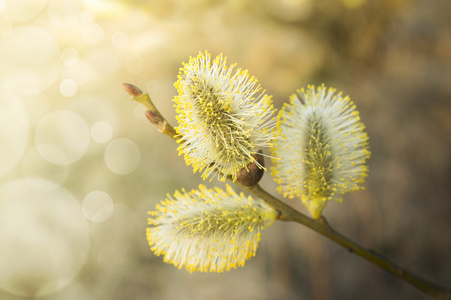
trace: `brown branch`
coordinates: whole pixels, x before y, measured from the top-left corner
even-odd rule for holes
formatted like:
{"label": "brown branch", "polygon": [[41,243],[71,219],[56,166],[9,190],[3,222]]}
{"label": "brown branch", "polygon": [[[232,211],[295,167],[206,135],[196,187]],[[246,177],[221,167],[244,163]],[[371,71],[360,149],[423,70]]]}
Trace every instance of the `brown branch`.
{"label": "brown branch", "polygon": [[366,249],[358,244],[350,240],[335,230],[329,225],[323,216],[317,220],[308,217],[278,199],[274,197],[264,190],[258,184],[250,187],[242,186],[256,196],[264,200],[279,212],[279,219],[283,221],[292,221],[304,225],[328,238],[332,240],[349,251],[369,261],[385,270],[395,276],[409,283],[419,290],[431,296],[436,299],[451,299],[451,289],[436,285],[400,267],[383,256],[369,249]]}

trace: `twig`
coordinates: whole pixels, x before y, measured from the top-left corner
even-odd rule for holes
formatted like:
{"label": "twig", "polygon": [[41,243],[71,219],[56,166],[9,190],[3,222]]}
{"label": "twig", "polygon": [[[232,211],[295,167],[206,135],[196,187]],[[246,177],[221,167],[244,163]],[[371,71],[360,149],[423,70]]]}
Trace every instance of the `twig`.
{"label": "twig", "polygon": [[[451,289],[442,287],[423,279],[416,275],[398,266],[383,256],[371,250],[367,249],[352,241],[333,229],[327,222],[324,216],[316,220],[309,217],[296,210],[273,196],[260,187],[258,183],[250,186],[238,182],[234,182],[266,202],[279,212],[279,219],[282,221],[295,222],[304,225],[330,239],[346,249],[350,252],[358,255],[372,263],[380,267],[393,275],[409,283],[419,290],[431,296],[436,299],[447,300],[451,300]],[[150,122],[156,126],[160,132],[166,134],[177,141],[177,134],[173,127],[168,123],[154,105],[151,100],[148,94],[143,94],[141,90],[134,85],[123,83],[124,87],[134,101],[141,103],[147,108],[146,115]],[[226,177],[231,180],[230,176]]]}
{"label": "twig", "polygon": [[123,83],[123,86],[126,91],[131,97],[131,99],[140,103],[144,105],[148,109],[145,113],[149,121],[158,128],[158,131],[167,135],[174,139],[176,139],[177,134],[173,127],[166,121],[162,115],[155,106],[151,100],[151,99],[147,93],[145,94],[137,87],[131,84]]}
{"label": "twig", "polygon": [[409,283],[419,290],[437,299],[451,299],[451,289],[442,287],[423,279],[390,261],[383,256],[371,250],[367,249],[352,241],[333,229],[328,223],[324,217],[317,220],[310,218],[269,194],[257,184],[251,187],[241,186],[256,196],[264,200],[280,213],[279,219],[283,221],[291,221],[304,225],[317,232],[327,237],[346,249],[350,252],[360,256],[385,270],[395,276]]}

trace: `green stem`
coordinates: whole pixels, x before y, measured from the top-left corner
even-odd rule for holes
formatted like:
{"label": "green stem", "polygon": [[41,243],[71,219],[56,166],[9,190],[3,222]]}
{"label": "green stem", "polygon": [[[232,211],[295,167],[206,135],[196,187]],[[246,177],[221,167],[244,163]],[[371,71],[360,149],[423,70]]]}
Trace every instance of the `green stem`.
{"label": "green stem", "polygon": [[431,296],[436,299],[451,299],[451,290],[437,285],[423,279],[390,261],[381,255],[371,250],[367,249],[352,241],[333,229],[327,222],[323,216],[317,220],[310,218],[269,194],[257,184],[253,186],[248,187],[241,185],[241,186],[266,202],[279,212],[279,219],[283,221],[291,221],[304,225],[317,232],[327,237],[348,250],[349,252],[354,253],[375,264],[395,276],[409,283],[419,290]]}
{"label": "green stem", "polygon": [[147,93],[145,94],[137,87],[131,84],[123,83],[123,86],[126,92],[130,95],[132,100],[139,102],[147,108],[147,110],[145,114],[149,121],[156,126],[159,131],[160,132],[165,134],[176,140],[177,134],[175,130],[165,119],[153,103],[150,97]]}

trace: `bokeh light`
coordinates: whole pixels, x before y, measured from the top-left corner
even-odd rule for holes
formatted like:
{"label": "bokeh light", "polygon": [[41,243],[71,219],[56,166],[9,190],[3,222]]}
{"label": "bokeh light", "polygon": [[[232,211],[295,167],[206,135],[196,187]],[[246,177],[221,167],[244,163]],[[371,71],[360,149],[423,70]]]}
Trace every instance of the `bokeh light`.
{"label": "bokeh light", "polygon": [[90,141],[90,136],[89,129],[85,121],[78,115],[72,111],[64,110],[58,110],[48,114],[41,120],[37,126],[35,136],[35,140],[38,152],[42,155],[42,157],[51,163],[61,165],[66,165],[74,163],[84,155],[88,149]]}
{"label": "bokeh light", "polygon": [[81,12],[80,19],[83,23],[89,23],[93,21],[94,17],[94,16],[91,10],[84,10]]}
{"label": "bokeh light", "polygon": [[118,14],[122,12],[127,8],[126,4],[127,2],[115,0],[81,0],[81,1],[87,8],[100,14],[113,15],[113,16]]}
{"label": "bokeh light", "polygon": [[114,204],[112,199],[110,195],[105,192],[101,191],[91,191],[83,200],[82,208],[84,214],[87,219],[93,222],[103,222],[107,220],[112,214],[114,209]]}
{"label": "bokeh light", "polygon": [[76,25],[78,21],[80,13],[80,7],[77,0],[51,0],[48,9],[48,17],[50,21],[55,27],[60,28],[65,28]]}
{"label": "bokeh light", "polygon": [[[69,165],[54,164],[46,160],[42,157],[35,146],[26,152],[22,160],[22,172],[28,184],[34,188],[42,190],[52,190],[61,187],[67,179],[69,174]],[[41,177],[41,181],[37,179]]]}
{"label": "bokeh light", "polygon": [[2,68],[0,68],[0,81],[4,84],[11,88],[17,93],[23,95],[32,95],[41,93],[52,85],[56,80],[60,71],[59,46],[54,37],[49,33],[41,28],[30,26],[24,26],[16,28],[6,35],[0,41],[0,57],[8,57],[2,61]]}
{"label": "bokeh light", "polygon": [[89,44],[96,44],[101,42],[104,36],[104,31],[100,25],[94,23],[90,23],[86,25],[85,25],[83,29],[83,37],[85,41]]}
{"label": "bokeh light", "polygon": [[62,80],[59,86],[59,89],[62,95],[66,97],[71,97],[75,95],[78,89],[78,85],[77,84],[74,80],[69,78],[70,79],[66,79]]}
{"label": "bokeh light", "polygon": [[103,121],[99,121],[92,125],[91,130],[91,136],[94,141],[100,143],[104,143],[108,142],[111,138],[113,134],[113,129],[111,125],[107,122]]}
{"label": "bokeh light", "polygon": [[43,93],[36,95],[20,96],[21,99],[26,112],[27,118],[28,116],[29,129],[34,129],[36,125],[40,122],[42,118],[46,115],[52,110],[52,106],[51,101],[48,96]]}
{"label": "bokeh light", "polygon": [[10,171],[18,162],[26,149],[29,133],[27,113],[20,98],[4,85],[0,84],[0,139],[1,143],[0,158],[0,177]]}
{"label": "bokeh light", "polygon": [[[139,215],[127,205],[120,203],[114,206],[114,211],[109,219],[102,223],[93,223],[91,234],[97,240],[102,242],[94,259],[97,265],[107,274],[114,274],[117,269],[133,269],[137,260],[132,254],[137,252],[133,249],[135,244],[127,242],[128,238],[127,237],[131,235],[140,235],[135,231],[139,231],[140,225]],[[127,227],[124,228],[123,220],[127,220]]]}
{"label": "bokeh light", "polygon": [[90,245],[88,224],[81,212],[79,203],[73,195],[61,187],[50,191],[43,191],[28,184],[32,179],[27,180],[23,179],[9,182],[0,186],[0,245],[1,249],[0,262],[0,288],[16,295],[30,297],[43,296],[56,292],[69,284],[78,273],[86,260]]}
{"label": "bokeh light", "polygon": [[79,57],[78,51],[75,48],[71,47],[67,47],[61,51],[61,59],[66,66],[71,66],[75,65],[78,61]]}
{"label": "bokeh light", "polygon": [[46,4],[48,0],[36,0],[32,1],[26,0],[5,0],[3,5],[5,9],[3,10],[2,15],[14,21],[25,21],[30,19],[36,16],[42,11]]}
{"label": "bokeh light", "polygon": [[115,32],[111,37],[111,41],[112,45],[116,48],[121,49],[127,46],[128,42],[128,35],[125,33],[121,31],[117,31],[119,32]]}
{"label": "bokeh light", "polygon": [[111,171],[117,174],[126,174],[130,173],[135,170],[138,166],[140,162],[141,158],[141,153],[136,143],[131,140],[127,138],[118,138],[109,143],[105,150],[104,158],[107,166]]}

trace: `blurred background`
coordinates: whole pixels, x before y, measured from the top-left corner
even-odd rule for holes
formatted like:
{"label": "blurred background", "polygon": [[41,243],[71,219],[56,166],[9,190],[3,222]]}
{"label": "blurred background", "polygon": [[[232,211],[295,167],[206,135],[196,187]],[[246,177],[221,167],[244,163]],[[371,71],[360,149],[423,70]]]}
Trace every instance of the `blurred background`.
{"label": "blurred background", "polygon": [[[451,3],[447,0],[428,1],[422,0],[316,0],[223,0],[0,0],[0,299],[15,300],[39,297],[52,299],[427,299],[422,293],[305,227],[278,222],[266,231],[256,255],[242,268],[219,274],[189,273],[164,263],[149,250],[145,236],[147,212],[176,189],[197,187],[202,181],[177,154],[175,142],[160,134],[146,119],[143,106],[131,101],[120,83],[132,83],[149,93],[161,112],[175,125],[172,97],[177,93],[173,86],[182,63],[206,49],[214,56],[221,53],[258,78],[279,109],[300,86],[325,83],[350,96],[357,106],[370,137],[370,171],[365,190],[346,195],[342,204],[330,203],[324,212],[330,224],[342,233],[366,247],[374,249],[400,265],[438,284],[451,286]],[[276,195],[275,186],[268,172],[261,183],[271,193]],[[285,200],[302,211],[307,212],[297,200]],[[212,181],[209,186],[222,185]]]}

